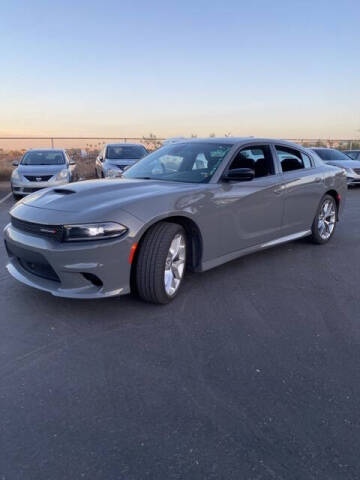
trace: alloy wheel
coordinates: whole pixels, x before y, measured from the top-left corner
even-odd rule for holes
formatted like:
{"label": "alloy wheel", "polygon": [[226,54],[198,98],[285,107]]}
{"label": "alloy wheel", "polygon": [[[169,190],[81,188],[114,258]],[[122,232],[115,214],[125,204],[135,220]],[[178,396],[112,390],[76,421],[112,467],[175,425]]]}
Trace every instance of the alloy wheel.
{"label": "alloy wheel", "polygon": [[184,236],[180,233],[176,234],[171,243],[166,260],[165,265],[164,278],[165,290],[168,296],[172,296],[176,293],[179,287],[184,274],[185,267],[186,251],[186,245]]}
{"label": "alloy wheel", "polygon": [[333,201],[328,198],[324,200],[320,210],[318,217],[318,230],[320,237],[324,240],[328,240],[332,234],[334,230],[336,221],[336,208]]}

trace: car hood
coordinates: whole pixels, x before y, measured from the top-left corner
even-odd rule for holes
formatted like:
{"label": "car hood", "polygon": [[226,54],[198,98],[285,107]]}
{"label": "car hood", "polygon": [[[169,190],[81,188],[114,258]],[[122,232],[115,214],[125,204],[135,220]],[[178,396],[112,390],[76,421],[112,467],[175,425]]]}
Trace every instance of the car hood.
{"label": "car hood", "polygon": [[24,175],[54,175],[60,171],[68,167],[67,166],[66,164],[56,165],[22,165],[20,164],[17,168],[19,174]]}
{"label": "car hood", "polygon": [[92,180],[72,183],[65,186],[45,189],[30,195],[16,204],[11,211],[12,215],[23,217],[21,212],[29,208],[38,210],[43,209],[66,213],[62,218],[76,217],[80,218],[101,217],[105,219],[110,215],[120,209],[140,218],[146,217],[145,211],[149,211],[155,204],[166,212],[173,200],[179,198],[183,194],[190,193],[206,185],[136,179],[114,179],[110,180]]}
{"label": "car hood", "polygon": [[121,166],[125,165],[125,166],[129,165],[133,165],[137,160],[133,159],[106,159],[106,166],[110,167],[111,166]]}
{"label": "car hood", "polygon": [[330,165],[333,165],[341,168],[360,168],[360,161],[354,160],[352,160],[348,159],[350,160],[340,161],[328,161],[324,160],[324,162]]}

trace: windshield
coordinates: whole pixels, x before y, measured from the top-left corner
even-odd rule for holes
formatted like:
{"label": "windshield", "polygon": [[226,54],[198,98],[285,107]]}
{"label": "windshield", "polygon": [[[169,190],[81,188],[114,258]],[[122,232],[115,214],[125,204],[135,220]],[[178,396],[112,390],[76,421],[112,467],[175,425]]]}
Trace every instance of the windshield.
{"label": "windshield", "polygon": [[356,151],[349,151],[345,153],[351,158],[351,159],[356,160],[359,158],[360,158],[360,152]]}
{"label": "windshield", "polygon": [[338,150],[332,149],[327,149],[323,148],[325,149],[317,149],[313,151],[318,154],[322,160],[327,161],[348,161],[350,160],[349,156]]}
{"label": "windshield", "polygon": [[144,157],[148,153],[143,146],[120,146],[113,145],[115,146],[108,146],[106,152],[106,159],[139,159]]}
{"label": "windshield", "polygon": [[123,177],[128,178],[142,178],[169,181],[197,183],[207,183],[214,174],[225,156],[233,146],[233,144],[189,142],[168,145],[161,148],[143,159],[129,169],[124,173]]}
{"label": "windshield", "polygon": [[25,154],[21,161],[21,165],[58,165],[65,164],[65,158],[63,152],[59,151],[53,151],[30,151]]}

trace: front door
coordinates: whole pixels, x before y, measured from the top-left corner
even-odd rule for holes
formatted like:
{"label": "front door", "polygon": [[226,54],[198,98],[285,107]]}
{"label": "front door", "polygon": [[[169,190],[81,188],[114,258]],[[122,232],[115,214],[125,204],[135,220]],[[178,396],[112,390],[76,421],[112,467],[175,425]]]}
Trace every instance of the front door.
{"label": "front door", "polygon": [[272,151],[269,145],[250,145],[243,148],[236,154],[228,169],[241,168],[252,168],[255,173],[255,179],[248,181],[232,181],[222,182],[214,197],[214,201],[218,210],[219,230],[221,237],[221,255],[227,254],[271,241],[281,236],[282,221],[284,204],[283,199],[282,175],[278,172],[272,155]]}

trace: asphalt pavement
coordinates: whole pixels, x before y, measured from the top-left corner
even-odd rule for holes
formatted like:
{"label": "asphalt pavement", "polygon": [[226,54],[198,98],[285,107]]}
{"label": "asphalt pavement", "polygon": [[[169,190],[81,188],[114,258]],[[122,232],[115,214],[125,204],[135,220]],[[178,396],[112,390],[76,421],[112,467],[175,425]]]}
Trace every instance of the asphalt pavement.
{"label": "asphalt pavement", "polygon": [[[168,306],[155,306],[143,303],[131,296],[94,301],[61,299],[19,284],[7,274],[5,248],[0,246],[0,480],[114,479],[129,480],[213,479],[236,480],[331,480],[360,478],[360,312],[359,299],[360,277],[360,189],[349,191],[345,213],[331,242],[323,247],[301,240],[243,258],[203,274],[191,274],[186,277],[181,294]],[[9,198],[0,204],[0,226],[6,224],[13,199]]]}

